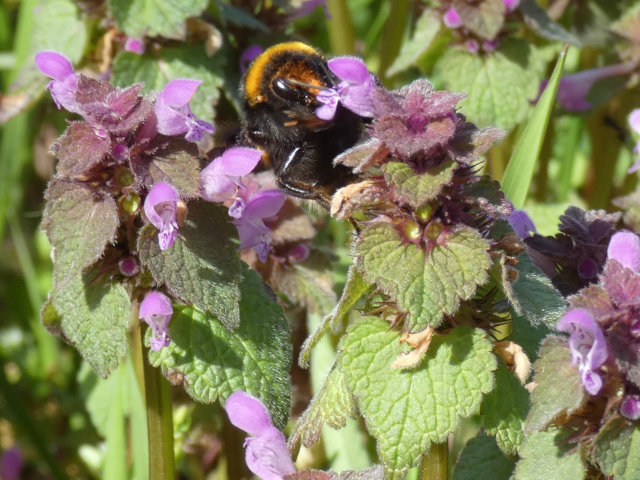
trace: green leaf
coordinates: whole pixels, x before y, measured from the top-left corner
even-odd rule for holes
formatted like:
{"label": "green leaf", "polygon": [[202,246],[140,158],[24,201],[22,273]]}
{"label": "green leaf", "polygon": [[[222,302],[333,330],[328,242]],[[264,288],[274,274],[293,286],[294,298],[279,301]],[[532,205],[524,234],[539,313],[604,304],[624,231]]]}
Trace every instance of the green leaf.
{"label": "green leaf", "polygon": [[23,65],[9,88],[11,95],[24,94],[18,106],[10,111],[0,112],[0,123],[4,123],[12,116],[27,108],[30,104],[46,93],[44,88],[50,79],[45,76],[36,68],[34,60],[36,54],[41,51],[55,51],[67,56],[72,63],[76,63],[81,60],[88,38],[87,19],[81,16],[78,6],[71,0],[44,0],[37,3],[37,7],[28,15],[33,15],[32,35]]}
{"label": "green leaf", "polygon": [[427,51],[440,30],[442,23],[440,15],[434,9],[425,9],[416,22],[411,39],[402,44],[400,52],[386,72],[388,77],[405,70],[409,67],[415,64],[419,57]]}
{"label": "green leaf", "polygon": [[[534,325],[543,324],[551,329],[555,329],[556,324],[566,309],[566,302],[547,276],[537,267],[533,264],[526,252],[517,256],[518,262],[516,268],[504,264],[502,270],[502,283],[503,289],[508,299],[517,313],[523,316]],[[510,281],[509,271],[514,269],[518,272],[515,280]]]}
{"label": "green leaf", "polygon": [[150,225],[143,228],[138,239],[138,250],[141,263],[150,270],[155,280],[160,284],[165,284],[172,294],[187,304],[194,304],[200,309],[218,317],[221,322],[229,328],[236,328],[240,321],[240,312],[239,308],[241,271],[235,243],[231,241],[236,237],[236,229],[231,223],[226,209],[220,205],[203,201],[189,202],[187,220],[179,231],[179,235],[172,247],[162,252],[159,247],[156,229]]}
{"label": "green leaf", "polygon": [[496,444],[495,438],[481,434],[468,441],[464,448],[459,455],[458,460],[454,468],[452,480],[509,480],[512,474],[515,465],[515,461],[506,457]]}
{"label": "green leaf", "polygon": [[214,106],[220,98],[220,90],[223,84],[223,76],[226,68],[224,55],[217,55],[212,58],[208,57],[203,45],[182,45],[174,48],[163,48],[159,59],[149,54],[141,56],[131,52],[122,51],[116,55],[113,64],[113,82],[115,86],[124,87],[140,82],[145,84],[143,92],[160,91],[171,80],[182,78],[196,79],[203,82],[196,91],[189,104],[193,112],[198,118],[211,122],[214,118]]}
{"label": "green leaf", "polygon": [[78,274],[68,279],[63,287],[55,283],[51,295],[51,304],[61,318],[61,327],[64,339],[76,347],[81,356],[90,364],[97,374],[105,378],[117,367],[122,357],[126,354],[128,342],[128,332],[131,303],[128,295],[123,286],[108,279],[98,278],[89,273],[82,275]]}
{"label": "green leaf", "polygon": [[502,182],[503,191],[516,208],[522,208],[527,195],[532,178],[534,169],[543,143],[561,76],[566,57],[566,47],[557,62],[551,77],[543,93],[535,106],[533,113],[524,130],[519,137],[504,175]]}
{"label": "green leaf", "polygon": [[43,216],[42,227],[45,231],[54,250],[54,280],[57,289],[63,288],[66,281],[80,274],[84,268],[93,264],[102,254],[106,246],[114,240],[119,222],[116,203],[110,195],[94,190],[86,184],[62,180],[52,180],[45,194],[46,204]]}
{"label": "green leaf", "polygon": [[[574,449],[571,454],[566,451],[574,446],[565,441],[568,433],[551,429],[545,432],[536,432],[526,436],[519,452],[521,457],[516,465],[515,480],[579,480],[584,478],[585,468],[580,457],[579,449]],[[556,378],[564,378],[560,376]]]}
{"label": "green leaf", "polygon": [[416,208],[421,206],[438,195],[444,186],[449,184],[457,167],[460,166],[455,162],[447,161],[436,167],[428,170],[423,173],[418,173],[406,163],[400,162],[391,162],[387,163],[382,166],[382,171],[387,181],[395,186],[396,192],[400,196],[400,200]]}
{"label": "green leaf", "polygon": [[570,415],[581,407],[586,398],[577,367],[572,365],[571,353],[565,338],[553,336],[547,338],[542,345],[539,358],[534,365],[535,374],[533,381],[536,386],[531,395],[532,407],[527,417],[525,425],[525,433],[533,432],[546,428],[553,419],[560,415]]}
{"label": "green leaf", "polygon": [[185,20],[189,17],[199,16],[208,4],[208,0],[175,1],[171,0],[108,0],[109,11],[115,20],[119,30],[132,37],[151,37],[160,36],[178,39],[183,39],[186,33]]}
{"label": "green leaf", "polygon": [[332,428],[338,430],[345,426],[348,418],[356,418],[356,406],[352,395],[347,386],[345,376],[339,365],[338,359],[328,374],[321,389],[314,396],[310,404],[298,420],[289,440],[289,444],[294,446],[301,442],[305,446],[309,448],[320,439],[323,425],[327,424]]}
{"label": "green leaf", "polygon": [[595,440],[595,448],[593,454],[593,459],[605,475],[615,477],[616,480],[634,480],[640,478],[640,430],[637,425],[631,423],[620,417],[616,417],[605,425],[598,434]]}
{"label": "green leaf", "polygon": [[340,343],[341,360],[340,367],[347,379],[348,387],[356,397],[358,407],[364,418],[369,432],[377,441],[378,454],[386,469],[398,473],[404,472],[419,461],[421,454],[427,452],[431,444],[444,442],[449,434],[455,430],[460,420],[477,412],[483,395],[493,389],[493,370],[498,366],[491,352],[492,345],[483,331],[459,326],[446,335],[435,336],[421,364],[411,371],[394,369],[390,365],[408,347],[399,344],[397,332],[390,330],[388,323],[375,317],[362,317],[359,322],[351,325]]}
{"label": "green leaf", "polygon": [[194,308],[177,307],[170,323],[171,345],[157,352],[149,351],[149,360],[155,366],[160,366],[164,375],[173,383],[183,383],[188,394],[198,402],[209,403],[219,400],[222,404],[230,394],[238,390],[242,390],[260,399],[269,410],[275,425],[279,428],[285,427],[289,414],[291,386],[289,372],[291,361],[290,329],[281,309],[269,296],[259,275],[245,266],[244,277],[241,285],[240,324],[236,330],[230,331],[215,318]]}
{"label": "green leaf", "polygon": [[530,322],[516,313],[512,311],[513,322],[512,331],[509,340],[521,346],[528,357],[533,362],[538,357],[538,353],[542,340],[550,334],[551,330],[542,323],[535,326]]}
{"label": "green leaf", "polygon": [[270,28],[265,24],[254,16],[244,10],[229,3],[217,0],[216,3],[220,10],[223,21],[232,23],[239,26],[261,31],[265,33],[270,33]]}
{"label": "green leaf", "polygon": [[529,395],[520,382],[512,372],[508,371],[503,362],[499,362],[499,366],[495,373],[496,388],[485,397],[481,406],[481,415],[483,427],[488,434],[494,435],[498,446],[506,455],[515,455],[522,441],[524,421],[529,410]]}
{"label": "green leaf", "polygon": [[299,363],[302,368],[308,368],[309,364],[309,357],[312,349],[324,336],[330,329],[337,333],[337,328],[348,315],[351,310],[365,293],[369,290],[370,285],[364,281],[360,272],[352,265],[349,269],[347,275],[347,281],[343,290],[341,298],[330,313],[324,317],[320,325],[313,334],[307,338],[301,348],[299,359]]}
{"label": "green leaf", "polygon": [[519,9],[525,17],[527,25],[533,29],[544,38],[551,40],[555,40],[564,43],[569,43],[577,46],[581,46],[580,40],[575,36],[566,30],[559,24],[551,20],[546,11],[533,0],[522,0],[519,5]]}
{"label": "green leaf", "polygon": [[393,226],[385,222],[376,222],[365,227],[355,248],[358,258],[358,265],[366,281],[376,284],[396,301],[400,309],[408,314],[408,329],[413,332],[422,330],[427,326],[437,327],[442,321],[444,315],[450,315],[456,312],[462,300],[468,299],[475,293],[477,286],[486,282],[488,278],[487,270],[491,265],[491,259],[488,253],[489,245],[475,230],[467,227],[459,227],[448,233],[446,243],[434,247],[426,258],[424,250],[418,246],[403,242],[399,233]]}
{"label": "green leaf", "polygon": [[468,2],[465,0],[453,0],[452,6],[456,9],[465,27],[481,38],[487,40],[493,40],[500,30],[504,22],[506,10],[503,0],[485,0],[478,2]]}
{"label": "green leaf", "polygon": [[506,130],[510,130],[525,119],[530,109],[530,102],[536,98],[544,66],[535,47],[526,41],[512,38],[504,42],[498,50],[484,56],[475,55],[462,48],[449,48],[436,65],[436,74],[441,77],[447,90],[466,93],[470,95],[460,103],[461,111],[479,126],[495,125]]}

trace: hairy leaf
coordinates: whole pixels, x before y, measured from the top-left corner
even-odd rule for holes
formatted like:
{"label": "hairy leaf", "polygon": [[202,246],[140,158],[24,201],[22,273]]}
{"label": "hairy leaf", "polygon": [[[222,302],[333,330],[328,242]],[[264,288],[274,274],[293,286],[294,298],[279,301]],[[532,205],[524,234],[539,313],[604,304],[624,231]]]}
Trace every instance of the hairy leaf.
{"label": "hairy leaf", "polygon": [[545,340],[540,350],[539,358],[534,365],[535,373],[533,381],[536,386],[531,395],[532,407],[527,417],[525,425],[525,433],[534,432],[545,428],[553,419],[562,414],[568,415],[580,408],[586,399],[586,395],[583,388],[577,367],[571,365],[571,354],[566,339],[553,336]]}
{"label": "hairy leaf", "polygon": [[275,425],[279,428],[285,427],[289,414],[291,386],[289,372],[291,361],[290,329],[281,309],[270,297],[257,273],[245,267],[240,304],[240,326],[234,331],[227,330],[215,317],[193,308],[177,307],[170,323],[171,344],[162,350],[149,352],[149,359],[154,366],[159,366],[170,381],[175,384],[182,383],[188,394],[197,401],[207,403],[219,401],[223,403],[230,394],[238,390],[242,390],[260,399],[270,412]]}
{"label": "hairy leaf", "polygon": [[396,301],[400,309],[408,314],[408,327],[411,332],[421,331],[427,326],[437,327],[442,321],[443,317],[457,312],[461,300],[470,298],[475,292],[478,285],[485,283],[488,278],[487,271],[491,264],[487,242],[473,229],[466,227],[460,227],[450,232],[445,244],[434,247],[426,258],[423,249],[413,244],[403,243],[397,230],[389,223],[378,222],[369,225],[363,229],[355,250],[358,255],[358,265],[366,281],[376,284]]}
{"label": "hairy leaf", "polygon": [[464,26],[480,37],[486,40],[493,40],[503,25],[506,9],[503,0],[484,0],[480,2],[468,2],[464,0],[453,0],[453,6],[459,14]]}
{"label": "hairy leaf", "polygon": [[515,480],[581,480],[585,474],[585,468],[580,457],[580,452],[576,448],[570,453],[566,451],[572,446],[565,441],[567,436],[566,432],[551,429],[545,432],[535,432],[526,436],[519,451],[520,459],[516,465]]}
{"label": "hairy leaf", "polygon": [[93,189],[86,184],[63,180],[53,180],[49,185],[45,195],[47,201],[43,215],[42,227],[45,231],[54,250],[54,280],[56,289],[62,289],[68,280],[81,273],[83,269],[94,263],[102,254],[106,246],[114,240],[119,222],[116,204],[112,197]]}
{"label": "hairy leaf", "polygon": [[440,30],[442,25],[440,15],[431,9],[425,9],[416,22],[412,36],[410,40],[403,42],[400,52],[386,72],[386,76],[392,76],[402,71],[415,64],[419,57],[427,51]]}
{"label": "hairy leaf", "polygon": [[539,60],[534,46],[522,40],[510,39],[502,44],[499,49],[483,57],[471,53],[462,49],[448,49],[436,65],[436,70],[443,80],[445,86],[448,90],[467,93],[469,97],[461,102],[461,111],[479,126],[494,125],[509,131],[525,118],[530,108],[530,101],[536,98],[543,71],[543,63]]}
{"label": "hairy leaf", "polygon": [[202,201],[189,203],[189,212],[185,224],[180,228],[178,237],[172,248],[162,251],[159,247],[156,229],[150,225],[144,227],[138,240],[139,259],[151,272],[157,283],[166,285],[170,292],[187,304],[193,304],[203,311],[207,311],[214,315],[228,328],[236,328],[240,321],[240,311],[238,303],[240,298],[239,284],[242,278],[240,264],[236,251],[236,244],[232,241],[236,236],[235,228],[230,222],[226,209],[219,205]]}
{"label": "hairy leaf", "polygon": [[449,184],[458,165],[455,162],[447,161],[437,167],[428,170],[422,173],[418,173],[406,163],[400,162],[390,162],[383,165],[382,170],[386,180],[393,185],[400,200],[413,207],[420,207],[428,201],[434,198],[439,194],[443,187]]}
{"label": "hairy leaf", "polygon": [[364,418],[369,432],[377,441],[378,454],[386,469],[399,475],[415,464],[432,443],[442,443],[457,426],[460,420],[477,412],[483,395],[493,388],[493,370],[498,366],[491,352],[491,345],[484,332],[466,327],[457,327],[447,335],[435,336],[421,364],[411,371],[394,369],[390,365],[407,347],[399,345],[397,332],[390,331],[388,323],[375,317],[362,317],[359,322],[351,325],[340,343],[341,367],[346,377],[348,387],[356,397],[358,407]]}
{"label": "hairy leaf", "polygon": [[616,417],[602,428],[595,439],[595,448],[593,452],[593,459],[598,465],[603,473],[608,476],[613,476],[617,480],[630,480],[637,479],[640,474],[640,431],[637,425],[631,424],[622,418]]}
{"label": "hairy leaf", "polygon": [[345,426],[348,418],[356,418],[356,409],[354,399],[346,384],[346,378],[339,365],[340,359],[337,359],[320,390],[313,398],[310,404],[298,420],[294,430],[289,439],[289,445],[294,446],[301,442],[305,446],[309,448],[320,439],[323,425],[326,424],[337,430]]}
{"label": "hairy leaf", "polygon": [[120,31],[124,31],[130,37],[140,37],[147,36],[151,37],[160,36],[178,39],[183,38],[186,32],[185,21],[188,17],[197,16],[207,7],[207,0],[197,0],[186,2],[177,2],[169,0],[108,0],[109,9],[115,20]]}
{"label": "hairy leaf", "polygon": [[73,122],[66,130],[62,136],[52,145],[52,152],[58,157],[57,172],[61,176],[70,178],[79,177],[88,172],[98,165],[111,148],[111,143],[108,136],[101,137],[95,134],[94,128],[85,122]]}
{"label": "hairy leaf", "polygon": [[495,438],[481,434],[468,441],[464,448],[459,455],[458,460],[454,468],[452,480],[509,480],[512,474],[515,464],[514,460],[507,458],[501,450],[497,446]]}
{"label": "hairy leaf", "polygon": [[515,455],[522,441],[524,422],[529,409],[529,395],[520,382],[512,372],[508,371],[503,362],[499,362],[499,366],[495,373],[496,379],[496,388],[484,398],[481,408],[481,415],[483,427],[488,434],[494,435],[498,446],[506,455]]}

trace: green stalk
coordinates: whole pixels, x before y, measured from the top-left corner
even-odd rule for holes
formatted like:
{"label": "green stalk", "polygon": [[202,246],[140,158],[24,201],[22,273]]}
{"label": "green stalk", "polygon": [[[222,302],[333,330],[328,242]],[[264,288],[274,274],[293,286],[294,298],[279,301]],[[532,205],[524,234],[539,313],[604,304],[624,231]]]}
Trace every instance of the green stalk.
{"label": "green stalk", "polygon": [[602,109],[587,120],[587,129],[589,133],[591,145],[590,163],[593,167],[593,174],[591,178],[586,197],[590,209],[602,209],[609,206],[613,189],[613,183],[617,160],[620,152],[621,144],[620,140],[614,135],[603,135],[602,130],[605,118],[610,113]]}
{"label": "green stalk", "polygon": [[333,54],[338,55],[353,54],[355,51],[355,34],[350,14],[345,0],[328,0],[327,5],[332,18],[327,20],[327,24],[330,46]]}
{"label": "green stalk", "polygon": [[149,454],[149,478],[156,480],[173,480],[175,476],[174,453],[172,408],[169,383],[162,375],[159,368],[155,368],[144,360],[144,377],[148,430]]}
{"label": "green stalk", "polygon": [[408,15],[411,2],[408,0],[394,0],[390,2],[391,4],[391,10],[382,33],[380,43],[380,62],[378,72],[380,78],[383,83],[387,83],[386,71],[396,58],[401,48]]}
{"label": "green stalk", "polygon": [[421,470],[421,480],[448,480],[448,459],[449,453],[447,440],[445,442],[438,444],[432,444],[431,448],[422,458],[420,470]]}

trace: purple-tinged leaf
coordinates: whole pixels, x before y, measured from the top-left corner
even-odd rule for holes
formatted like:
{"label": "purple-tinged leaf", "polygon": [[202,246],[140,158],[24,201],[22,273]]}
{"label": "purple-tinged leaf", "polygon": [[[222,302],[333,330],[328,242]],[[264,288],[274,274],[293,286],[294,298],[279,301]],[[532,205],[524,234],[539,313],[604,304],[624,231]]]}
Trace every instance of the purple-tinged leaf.
{"label": "purple-tinged leaf", "polygon": [[71,178],[83,178],[99,164],[109,151],[111,147],[111,142],[109,138],[96,135],[95,130],[92,126],[85,122],[73,122],[51,148],[52,153],[58,157],[57,172],[60,176]]}
{"label": "purple-tinged leaf", "polygon": [[605,267],[602,278],[602,286],[609,295],[612,302],[619,308],[640,305],[640,274],[635,273],[624,267],[617,260],[609,260]]}
{"label": "purple-tinged leaf", "polygon": [[611,348],[617,368],[626,378],[626,379],[640,389],[640,338],[634,333],[632,328],[629,323],[637,320],[626,318],[621,314],[607,330],[607,340]]}
{"label": "purple-tinged leaf", "polygon": [[488,40],[492,40],[498,33],[502,27],[506,13],[506,9],[503,0],[485,0],[481,2],[468,2],[465,0],[454,0],[452,4],[457,11],[464,26],[472,32],[482,38]]}
{"label": "purple-tinged leaf", "polygon": [[[132,168],[138,185],[150,188],[156,183],[161,182],[170,183],[178,192],[182,198],[187,199],[198,197],[199,181],[199,163],[197,146],[180,138],[171,138],[159,135],[154,138],[151,143],[137,148],[133,148],[130,155]],[[138,148],[144,148],[141,152]]]}

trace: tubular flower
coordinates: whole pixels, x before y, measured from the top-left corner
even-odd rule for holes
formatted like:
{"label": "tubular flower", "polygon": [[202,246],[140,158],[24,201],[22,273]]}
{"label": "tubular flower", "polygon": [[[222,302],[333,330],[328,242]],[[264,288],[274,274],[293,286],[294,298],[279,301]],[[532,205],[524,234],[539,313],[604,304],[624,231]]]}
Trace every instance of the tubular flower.
{"label": "tubular flower", "polygon": [[81,113],[80,107],[76,101],[75,96],[78,86],[78,79],[73,69],[71,62],[64,56],[56,52],[48,51],[43,51],[35,55],[35,62],[37,67],[43,74],[48,76],[53,79],[46,87],[51,93],[51,95],[58,108],[64,108],[70,112]]}
{"label": "tubular flower", "polygon": [[328,68],[342,81],[333,89],[321,90],[316,98],[322,105],[316,109],[316,115],[323,120],[330,120],[334,117],[338,102],[342,103],[346,108],[363,117],[375,117],[371,95],[376,85],[375,79],[361,60],[353,57],[339,57],[327,61]]}
{"label": "tubular flower", "polygon": [[625,231],[614,233],[610,240],[607,252],[607,258],[616,260],[624,266],[634,272],[638,272],[640,269],[640,237],[634,233]]}
{"label": "tubular flower", "polygon": [[581,308],[576,308],[568,311],[558,323],[557,328],[560,331],[570,332],[569,346],[572,356],[572,363],[578,366],[584,388],[590,395],[596,395],[602,387],[603,383],[601,376],[596,371],[607,359],[608,351],[604,335],[599,326],[589,311]]}
{"label": "tubular flower", "polygon": [[244,446],[246,450],[246,464],[252,472],[263,480],[282,480],[286,476],[296,472],[288,451],[284,435],[273,424],[263,404],[256,398],[242,391],[237,391],[230,395],[225,402],[225,409],[230,420],[233,425],[252,435],[245,440]]}
{"label": "tubular flower", "polygon": [[173,313],[171,300],[165,295],[157,291],[151,291],[145,297],[140,305],[139,314],[139,318],[143,319],[152,328],[153,333],[150,339],[151,350],[157,351],[169,345],[171,341],[169,334],[168,325]]}
{"label": "tubular flower", "polygon": [[457,29],[463,25],[462,19],[457,11],[454,7],[450,7],[445,13],[443,17],[443,21],[445,25],[449,28],[453,29]]}
{"label": "tubular flower", "polygon": [[200,178],[200,195],[206,200],[211,201],[222,202],[231,199],[242,186],[240,177],[248,174],[254,169],[261,159],[262,152],[255,149],[243,147],[235,147],[227,150],[219,157],[215,159],[205,168],[201,171]]}
{"label": "tubular flower", "polygon": [[183,79],[178,79],[168,83],[159,95],[155,107],[155,111],[157,118],[157,126],[158,132],[164,135],[173,135],[186,134],[185,139],[189,141],[196,142],[202,139],[204,132],[213,133],[214,129],[212,125],[202,120],[197,119],[191,110],[188,103],[198,87],[202,82],[197,80]]}
{"label": "tubular flower", "polygon": [[146,215],[149,220],[159,231],[158,237],[160,249],[165,250],[172,246],[177,236],[178,227],[177,220],[177,206],[178,196],[175,190],[167,183],[159,182],[152,187],[147,196],[144,203],[144,210]]}

